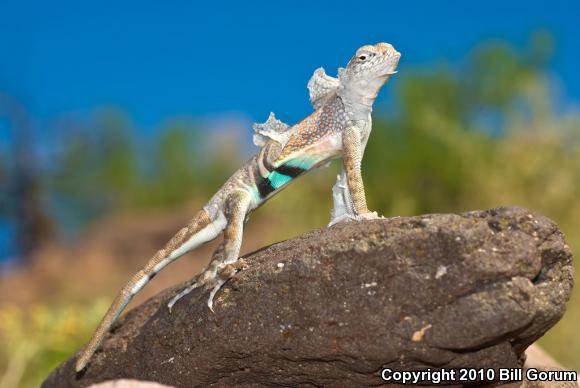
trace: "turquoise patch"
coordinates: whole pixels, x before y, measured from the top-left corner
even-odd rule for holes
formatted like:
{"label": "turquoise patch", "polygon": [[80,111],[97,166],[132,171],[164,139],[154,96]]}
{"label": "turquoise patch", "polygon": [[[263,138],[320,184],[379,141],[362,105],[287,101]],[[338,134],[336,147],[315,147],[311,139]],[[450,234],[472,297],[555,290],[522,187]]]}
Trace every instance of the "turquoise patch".
{"label": "turquoise patch", "polygon": [[268,179],[276,190],[277,189],[292,180],[293,179],[289,176],[282,174],[279,173],[275,171],[273,171],[269,174]]}
{"label": "turquoise patch", "polygon": [[293,167],[301,168],[305,170],[308,170],[313,167],[316,163],[316,161],[310,158],[295,158],[297,159],[292,159],[283,164]]}

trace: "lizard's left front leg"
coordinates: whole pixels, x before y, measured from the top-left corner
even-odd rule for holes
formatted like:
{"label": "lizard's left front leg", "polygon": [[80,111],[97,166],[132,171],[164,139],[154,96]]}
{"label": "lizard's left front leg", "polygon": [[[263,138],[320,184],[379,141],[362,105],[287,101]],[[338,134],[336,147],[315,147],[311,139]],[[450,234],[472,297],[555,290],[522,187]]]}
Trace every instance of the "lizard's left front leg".
{"label": "lizard's left front leg", "polygon": [[379,218],[376,212],[370,212],[367,206],[365,192],[362,177],[361,168],[363,153],[363,148],[361,142],[361,134],[359,129],[356,125],[351,125],[346,128],[343,133],[343,172],[337,177],[337,181],[333,189],[334,208],[331,221],[329,226],[340,222],[349,220],[372,219]]}

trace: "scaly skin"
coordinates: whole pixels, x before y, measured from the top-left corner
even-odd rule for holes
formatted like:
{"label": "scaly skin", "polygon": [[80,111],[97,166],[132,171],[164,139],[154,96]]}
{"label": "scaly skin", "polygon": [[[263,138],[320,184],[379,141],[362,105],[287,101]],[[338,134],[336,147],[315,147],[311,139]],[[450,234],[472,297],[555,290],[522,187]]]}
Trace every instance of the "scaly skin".
{"label": "scaly skin", "polygon": [[228,179],[224,185],[197,214],[188,225],[180,230],[121,290],[99,325],[92,338],[77,360],[76,371],[84,369],[101,342],[104,336],[129,302],[161,269],[187,252],[215,238],[223,231],[224,239],[214,254],[210,263],[195,280],[193,284],[175,296],[168,305],[170,309],[182,297],[197,287],[207,287],[210,291],[208,305],[213,311],[213,298],[223,285],[235,272],[233,265],[238,259],[246,216],[299,176],[334,159],[342,157],[343,169],[333,188],[334,207],[330,225],[343,221],[377,217],[367,207],[361,172],[361,161],[372,126],[371,117],[372,105],[381,87],[395,71],[400,55],[389,43],[380,43],[359,48],[345,69],[339,69],[339,78],[328,77],[322,68],[317,69],[308,84],[310,99],[316,111],[291,127],[277,120],[272,113],[266,124],[255,124],[254,142],[261,147],[260,151]]}

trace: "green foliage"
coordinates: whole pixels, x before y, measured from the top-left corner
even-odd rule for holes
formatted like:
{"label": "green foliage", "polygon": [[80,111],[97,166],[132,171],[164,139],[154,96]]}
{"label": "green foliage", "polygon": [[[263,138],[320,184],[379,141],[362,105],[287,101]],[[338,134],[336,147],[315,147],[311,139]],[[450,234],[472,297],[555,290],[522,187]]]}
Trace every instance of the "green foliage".
{"label": "green foliage", "polygon": [[88,129],[78,129],[69,136],[64,139],[64,145],[54,173],[50,181],[53,191],[69,199],[75,199],[101,209],[111,204],[127,204],[131,200],[139,181],[138,172],[131,129],[128,120],[118,112],[106,111],[97,117],[96,122]]}
{"label": "green foliage", "polygon": [[[67,202],[79,205],[74,211],[83,211],[88,213],[87,218],[92,219],[106,211],[132,210],[161,207],[178,206],[197,195],[207,194],[207,179],[222,179],[224,174],[221,170],[232,171],[234,165],[239,162],[238,150],[223,154],[211,151],[219,146],[215,144],[207,144],[207,139],[201,138],[195,126],[187,121],[170,121],[160,132],[160,136],[150,144],[136,137],[129,121],[117,111],[105,111],[96,116],[95,124],[86,129],[77,132],[65,139],[56,168],[49,180],[53,193]],[[225,156],[202,159],[207,154]]]}
{"label": "green foliage", "polygon": [[109,300],[100,300],[90,306],[78,305],[56,306],[36,305],[25,308],[13,306],[7,306],[0,308],[0,366],[0,386],[4,388],[29,387],[38,387],[53,369],[72,353],[81,348],[96,326],[108,306]]}
{"label": "green foliage", "polygon": [[166,126],[153,150],[147,152],[147,157],[138,188],[127,207],[131,207],[131,203],[137,207],[164,207],[182,204],[197,193],[196,188],[200,187],[199,182],[199,169],[195,155],[196,145],[196,133],[189,123],[173,122]]}

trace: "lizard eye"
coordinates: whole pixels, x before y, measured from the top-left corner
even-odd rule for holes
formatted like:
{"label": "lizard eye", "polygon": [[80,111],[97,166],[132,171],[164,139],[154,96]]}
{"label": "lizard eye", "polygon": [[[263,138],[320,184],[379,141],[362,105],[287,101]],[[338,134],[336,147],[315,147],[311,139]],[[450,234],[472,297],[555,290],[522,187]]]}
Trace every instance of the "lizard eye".
{"label": "lizard eye", "polygon": [[360,54],[358,57],[359,60],[364,61],[368,59],[373,57],[375,54],[371,52],[367,52],[367,53]]}

